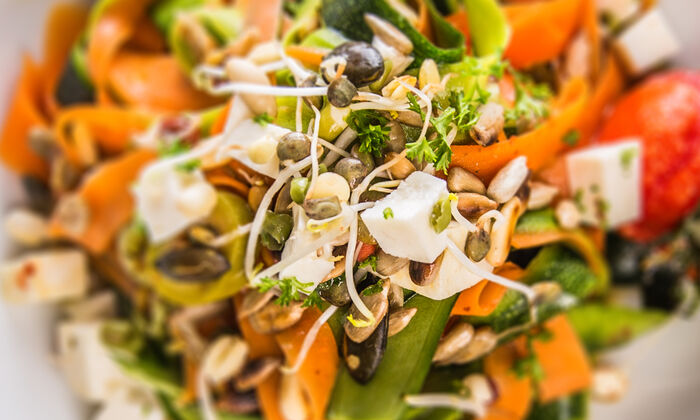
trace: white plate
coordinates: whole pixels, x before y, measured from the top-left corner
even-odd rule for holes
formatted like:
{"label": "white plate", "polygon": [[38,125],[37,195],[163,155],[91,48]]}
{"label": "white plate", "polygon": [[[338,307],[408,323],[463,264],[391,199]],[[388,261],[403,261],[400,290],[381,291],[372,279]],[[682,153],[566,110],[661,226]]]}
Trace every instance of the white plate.
{"label": "white plate", "polygon": [[[700,385],[700,375],[695,371],[700,364],[700,318],[690,322],[679,321],[670,327],[642,340],[618,356],[631,371],[631,388],[626,398],[617,405],[593,406],[591,418],[595,420],[657,420],[661,419],[694,420],[700,418],[700,398],[696,395]],[[80,420],[85,418],[85,409],[72,395],[51,360],[52,336],[52,310],[41,307],[12,307],[0,301],[0,418],[11,420]],[[0,75],[0,117],[4,118],[4,110],[20,66],[22,52],[28,50],[37,53],[43,31],[43,21],[50,3],[58,2],[54,0],[0,0],[0,61],[2,68]],[[697,26],[700,13],[700,0],[661,0],[662,6],[683,41],[684,52],[678,61],[679,65],[694,68],[700,68],[700,30]],[[16,180],[0,167],[0,210],[20,201],[20,192]],[[8,252],[4,233],[0,231],[0,257]]]}

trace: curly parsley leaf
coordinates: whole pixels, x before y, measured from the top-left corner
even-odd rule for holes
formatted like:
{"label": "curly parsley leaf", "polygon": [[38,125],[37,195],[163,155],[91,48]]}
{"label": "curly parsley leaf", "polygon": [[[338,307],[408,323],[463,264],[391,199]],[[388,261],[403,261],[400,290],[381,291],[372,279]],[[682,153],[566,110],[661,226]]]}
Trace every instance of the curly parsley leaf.
{"label": "curly parsley leaf", "polygon": [[359,151],[369,153],[377,157],[382,156],[382,151],[389,138],[390,129],[387,125],[388,119],[376,112],[371,110],[360,110],[351,112],[347,119],[348,126],[356,132],[360,141]]}
{"label": "curly parsley leaf", "polygon": [[305,283],[301,282],[295,277],[289,277],[281,279],[273,279],[269,277],[265,277],[260,280],[258,287],[259,292],[267,292],[275,287],[279,287],[280,294],[276,301],[277,304],[281,306],[286,306],[295,301],[301,300],[301,293],[309,295],[314,293],[309,289],[315,285],[311,282]]}
{"label": "curly parsley leaf", "polygon": [[273,118],[266,112],[263,112],[265,113],[255,116],[253,119],[254,122],[264,127],[273,122]]}
{"label": "curly parsley leaf", "polygon": [[377,257],[376,255],[372,255],[367,258],[361,262],[360,262],[358,267],[361,268],[365,268],[369,267],[370,268],[374,271],[376,272],[377,270]]}
{"label": "curly parsley leaf", "polygon": [[364,296],[370,296],[379,293],[381,293],[383,289],[383,280],[379,279],[375,284],[371,285],[364,289],[361,293]]}
{"label": "curly parsley leaf", "polygon": [[323,301],[319,295],[317,289],[314,289],[305,299],[303,302],[302,306],[303,308],[310,307],[316,307],[319,309],[323,309]]}

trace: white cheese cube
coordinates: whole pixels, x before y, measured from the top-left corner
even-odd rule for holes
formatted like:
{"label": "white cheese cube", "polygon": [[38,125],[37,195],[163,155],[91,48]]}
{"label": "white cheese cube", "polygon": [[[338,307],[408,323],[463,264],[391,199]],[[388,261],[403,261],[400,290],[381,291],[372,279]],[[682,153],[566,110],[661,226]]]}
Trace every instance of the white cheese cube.
{"label": "white cheese cube", "polygon": [[608,145],[591,147],[569,154],[566,158],[567,169],[570,186],[574,199],[582,213],[584,223],[595,225],[601,225],[613,228],[625,223],[634,221],[641,216],[641,156],[642,152],[640,143],[636,138]]}
{"label": "white cheese cube", "polygon": [[312,252],[306,256],[297,260],[280,272],[279,277],[281,278],[296,277],[301,283],[313,283],[315,288],[333,269],[335,265],[334,261],[328,257],[324,256],[317,256],[317,252]]}
{"label": "white cheese cube", "polygon": [[657,8],[646,13],[618,36],[613,44],[621,56],[629,73],[633,75],[641,75],[675,56],[680,50],[680,45],[670,26],[662,14]]}
{"label": "white cheese cube", "polygon": [[129,382],[128,378],[123,374],[101,341],[100,334],[102,322],[65,322],[58,325],[58,339],[59,361],[70,386],[79,396],[91,402],[98,402],[107,400],[114,392]]}
{"label": "white cheese cube", "polygon": [[413,173],[393,192],[386,197],[376,202],[375,206],[364,211],[361,215],[363,221],[371,234],[385,252],[391,255],[425,263],[432,263],[442,252],[446,246],[446,232],[437,233],[433,228],[430,221],[434,206],[440,199],[448,195],[446,181],[422,172],[418,171]]}
{"label": "white cheese cube", "polygon": [[81,250],[63,250],[59,251],[41,251],[28,254],[18,259],[5,262],[0,265],[0,280],[4,297],[9,301],[16,303],[31,303],[55,301],[84,296],[88,288],[89,282],[88,263],[86,255]]}
{"label": "white cheese cube", "polygon": [[273,178],[277,176],[279,172],[279,160],[276,153],[276,146],[279,140],[291,130],[272,124],[261,125],[251,119],[247,119],[238,124],[227,136],[231,149],[227,154],[255,171]]}
{"label": "white cheese cube", "polygon": [[208,216],[214,208],[217,199],[214,187],[209,184],[200,170],[188,171],[181,169],[175,164],[170,164],[166,161],[159,161],[150,165],[143,170],[134,191],[137,210],[146,227],[153,242],[163,242],[177,235],[188,226]]}
{"label": "white cheese cube", "polygon": [[[473,286],[484,279],[469,272],[464,266],[449,250],[445,250],[439,270],[437,274],[437,278],[430,284],[425,286],[418,286],[411,280],[408,267],[405,267],[390,277],[392,282],[410,290],[434,300],[440,300],[445,299],[466,289]],[[452,240],[460,249],[464,249],[467,236],[467,229],[455,223],[452,223],[446,231],[450,240]],[[491,272],[493,268],[484,260],[476,264],[483,269]]]}

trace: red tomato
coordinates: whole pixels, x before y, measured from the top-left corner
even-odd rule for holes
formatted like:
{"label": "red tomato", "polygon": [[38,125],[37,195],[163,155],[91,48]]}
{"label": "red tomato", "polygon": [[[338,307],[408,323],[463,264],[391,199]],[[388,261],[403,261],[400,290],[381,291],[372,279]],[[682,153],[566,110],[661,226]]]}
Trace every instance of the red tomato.
{"label": "red tomato", "polygon": [[625,236],[642,241],[652,240],[672,229],[695,208],[700,198],[700,106],[700,72],[682,71],[672,71],[651,78],[641,84],[621,99],[603,126],[600,137],[601,142],[613,142],[626,137],[639,137],[643,144],[643,218],[636,223],[624,227],[620,230]]}

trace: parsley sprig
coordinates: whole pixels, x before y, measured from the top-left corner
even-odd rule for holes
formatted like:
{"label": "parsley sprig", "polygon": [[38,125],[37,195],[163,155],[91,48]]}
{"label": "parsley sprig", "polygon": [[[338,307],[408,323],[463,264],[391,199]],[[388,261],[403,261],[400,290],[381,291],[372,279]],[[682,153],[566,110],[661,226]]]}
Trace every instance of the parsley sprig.
{"label": "parsley sprig", "polygon": [[[449,133],[454,128],[460,133],[468,133],[472,126],[478,121],[479,115],[477,108],[488,100],[488,93],[478,90],[476,99],[467,98],[463,91],[454,91],[450,93],[444,106],[440,102],[435,102],[435,108],[441,112],[436,116],[429,116],[434,139],[430,140],[424,138],[406,145],[408,158],[434,164],[436,170],[446,173],[451,162],[452,154],[450,143],[447,139]],[[407,96],[410,110],[418,113],[424,121],[426,117],[414,95],[410,93]]]}
{"label": "parsley sprig", "polygon": [[374,110],[359,110],[357,111],[352,111],[347,118],[347,122],[349,127],[356,132],[360,141],[359,147],[359,151],[369,153],[377,157],[381,157],[383,149],[389,138],[390,129],[387,125],[389,120]]}
{"label": "parsley sprig", "polygon": [[287,306],[293,302],[302,300],[301,295],[302,293],[308,296],[303,301],[302,307],[321,306],[321,300],[316,290],[309,290],[315,284],[311,282],[301,282],[295,277],[288,277],[281,279],[274,279],[269,277],[265,277],[260,280],[258,287],[259,291],[264,293],[276,287],[279,288],[280,294],[275,302],[281,306]]}
{"label": "parsley sprig", "polygon": [[507,109],[504,114],[505,120],[504,129],[507,135],[515,135],[533,128],[541,121],[549,115],[549,101],[552,95],[550,88],[545,84],[540,84],[534,83],[531,79],[511,68],[508,71],[513,75],[513,79],[515,91],[515,103],[513,108]]}

